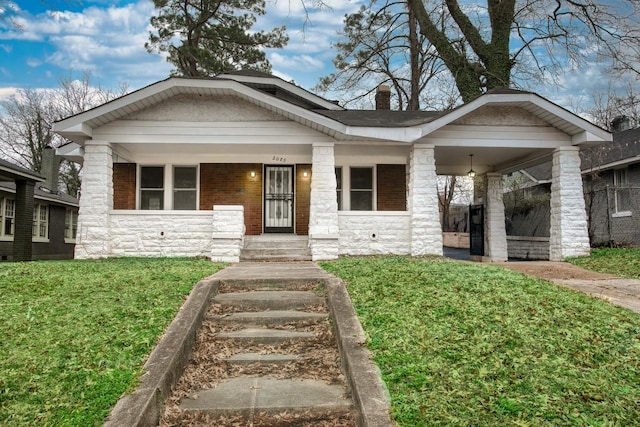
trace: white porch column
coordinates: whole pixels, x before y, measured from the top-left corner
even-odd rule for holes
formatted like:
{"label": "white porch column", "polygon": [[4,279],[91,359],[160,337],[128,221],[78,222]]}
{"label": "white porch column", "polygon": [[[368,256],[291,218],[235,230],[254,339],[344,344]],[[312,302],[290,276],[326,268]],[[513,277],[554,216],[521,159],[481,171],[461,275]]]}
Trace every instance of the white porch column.
{"label": "white porch column", "polygon": [[579,147],[559,147],[553,152],[552,169],[551,202],[549,255],[551,261],[561,261],[568,257],[577,256],[587,256],[590,252],[590,246],[588,234],[586,213],[580,169]]}
{"label": "white porch column", "polygon": [[339,232],[337,199],[336,194],[334,143],[314,143],[312,147],[312,170],[310,196],[309,231],[309,244],[313,260],[329,260],[338,258],[338,242]]}
{"label": "white porch column", "polygon": [[500,262],[507,261],[508,257],[507,241],[505,223],[505,215],[503,198],[502,175],[498,173],[486,173],[486,183],[485,236],[485,257],[487,257],[489,262]]}
{"label": "white porch column", "polygon": [[432,255],[443,255],[442,240],[442,230],[439,215],[434,146],[417,144],[411,148],[409,164],[409,191],[407,204],[411,217],[411,256]]}
{"label": "white porch column", "polygon": [[113,174],[112,149],[109,141],[90,140],[85,143],[83,172],[80,197],[77,235],[75,249],[75,258],[81,259],[88,258],[102,258],[110,255],[109,213],[113,208]]}

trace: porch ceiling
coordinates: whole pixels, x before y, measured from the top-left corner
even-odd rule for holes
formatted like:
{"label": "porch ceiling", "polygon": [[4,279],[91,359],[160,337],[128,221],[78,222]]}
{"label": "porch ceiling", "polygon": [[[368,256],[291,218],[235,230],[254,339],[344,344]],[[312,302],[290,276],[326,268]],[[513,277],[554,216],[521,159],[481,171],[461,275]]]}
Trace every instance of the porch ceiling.
{"label": "porch ceiling", "polygon": [[469,147],[448,147],[435,147],[436,171],[438,175],[452,175],[465,176],[471,167],[470,154],[473,154],[473,170],[478,174],[490,172],[510,173],[525,168],[546,162],[551,159],[553,149],[515,148],[509,148]]}

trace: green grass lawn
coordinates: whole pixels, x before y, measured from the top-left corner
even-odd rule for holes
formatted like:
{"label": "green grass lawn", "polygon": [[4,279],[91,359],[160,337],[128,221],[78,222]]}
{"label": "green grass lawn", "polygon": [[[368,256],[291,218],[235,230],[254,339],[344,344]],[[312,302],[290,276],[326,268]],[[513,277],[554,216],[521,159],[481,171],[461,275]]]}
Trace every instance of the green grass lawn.
{"label": "green grass lawn", "polygon": [[574,258],[568,259],[569,262],[580,267],[594,271],[611,274],[623,277],[635,279],[640,279],[640,248],[624,249],[612,249],[593,249],[590,257]]}
{"label": "green grass lawn", "polygon": [[106,259],[108,260],[13,263],[2,263],[0,267],[0,406],[0,425],[21,426],[100,426],[123,392],[133,389],[144,362],[159,338],[174,316],[195,283],[223,267],[204,259]]}
{"label": "green grass lawn", "polygon": [[636,425],[640,422],[640,315],[573,291],[496,266],[431,259],[413,259],[405,257],[354,257],[321,264],[324,268],[344,279],[367,337],[367,343],[387,385],[392,399],[392,416],[399,426],[453,425],[466,426]]}

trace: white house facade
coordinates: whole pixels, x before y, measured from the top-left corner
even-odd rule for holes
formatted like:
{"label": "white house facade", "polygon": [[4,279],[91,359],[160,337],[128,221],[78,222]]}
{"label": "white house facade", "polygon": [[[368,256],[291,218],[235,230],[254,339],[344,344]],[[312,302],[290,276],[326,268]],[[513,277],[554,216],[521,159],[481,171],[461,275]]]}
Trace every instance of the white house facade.
{"label": "white house facade", "polygon": [[578,157],[580,148],[611,140],[610,134],[535,94],[508,90],[491,92],[470,103],[448,112],[364,111],[348,110],[280,79],[257,72],[240,72],[209,79],[169,78],[88,111],[57,122],[53,130],[72,141],[58,153],[84,163],[75,257],[94,258],[117,256],[205,256],[222,261],[238,262],[246,237],[276,233],[306,236],[313,260],[334,259],[343,254],[403,254],[415,256],[442,254],[442,232],[438,213],[437,175],[465,175],[469,168],[469,155],[473,153],[473,170],[487,178],[478,181],[477,201],[485,205],[485,255],[487,261],[504,261],[508,258],[500,175],[554,158],[549,258],[556,260],[590,253]]}

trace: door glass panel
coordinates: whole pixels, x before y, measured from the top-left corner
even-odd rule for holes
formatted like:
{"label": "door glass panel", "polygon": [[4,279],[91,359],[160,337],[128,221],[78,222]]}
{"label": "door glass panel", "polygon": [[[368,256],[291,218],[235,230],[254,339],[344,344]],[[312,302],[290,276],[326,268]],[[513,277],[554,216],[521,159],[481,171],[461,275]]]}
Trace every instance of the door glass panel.
{"label": "door glass panel", "polygon": [[284,167],[270,166],[266,166],[265,199],[265,230],[278,231],[287,231],[293,227],[293,183],[292,179],[293,175],[293,168],[289,166]]}

